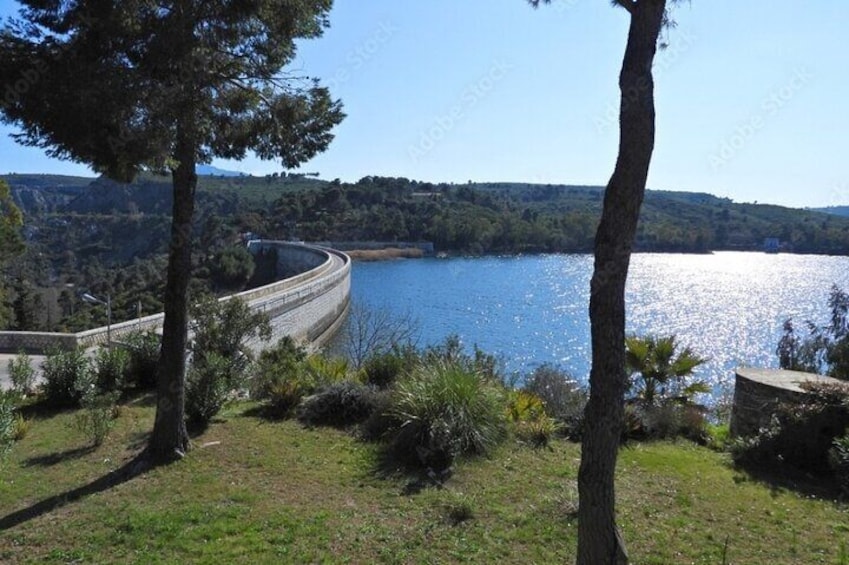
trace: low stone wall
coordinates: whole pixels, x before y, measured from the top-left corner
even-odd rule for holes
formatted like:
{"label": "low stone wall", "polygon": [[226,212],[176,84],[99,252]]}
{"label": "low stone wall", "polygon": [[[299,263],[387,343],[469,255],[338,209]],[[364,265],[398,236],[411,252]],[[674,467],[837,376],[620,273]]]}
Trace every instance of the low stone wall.
{"label": "low stone wall", "polygon": [[736,371],[735,388],[730,427],[730,432],[733,437],[754,435],[761,428],[768,425],[777,406],[782,403],[795,404],[802,402],[808,393],[799,385],[806,382],[839,383],[843,382],[832,378],[814,374],[794,371],[742,368]]}
{"label": "low stone wall", "polygon": [[[309,348],[319,347],[330,338],[347,312],[350,295],[351,261],[345,254],[334,250],[284,242],[259,240],[251,243],[251,250],[274,248],[278,252],[279,273],[300,270],[299,274],[261,287],[226,297],[221,300],[238,297],[247,302],[251,308],[267,312],[272,320],[273,336],[269,342],[248,343],[251,347],[258,350],[273,344],[287,334]],[[15,353],[22,350],[32,354],[43,353],[52,348],[70,349],[79,346],[87,348],[106,343],[110,332],[112,340],[119,339],[121,335],[137,331],[161,331],[164,315],[161,313],[112,325],[109,331],[106,326],[74,334],[18,332],[0,332],[0,352]]]}
{"label": "low stone wall", "polygon": [[5,353],[17,353],[22,351],[29,354],[41,354],[51,349],[73,349],[77,344],[77,334],[66,334],[39,332],[0,332],[0,352]]}

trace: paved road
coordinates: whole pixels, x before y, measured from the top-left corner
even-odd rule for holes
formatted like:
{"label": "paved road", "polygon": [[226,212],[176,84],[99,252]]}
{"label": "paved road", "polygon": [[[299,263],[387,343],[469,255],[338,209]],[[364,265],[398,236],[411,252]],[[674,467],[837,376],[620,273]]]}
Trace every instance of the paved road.
{"label": "paved road", "polygon": [[[11,382],[8,373],[8,362],[17,356],[14,354],[6,354],[0,353],[0,389],[7,389],[11,387]],[[36,371],[36,382],[40,382],[41,364],[45,357],[42,355],[30,355],[31,362]]]}

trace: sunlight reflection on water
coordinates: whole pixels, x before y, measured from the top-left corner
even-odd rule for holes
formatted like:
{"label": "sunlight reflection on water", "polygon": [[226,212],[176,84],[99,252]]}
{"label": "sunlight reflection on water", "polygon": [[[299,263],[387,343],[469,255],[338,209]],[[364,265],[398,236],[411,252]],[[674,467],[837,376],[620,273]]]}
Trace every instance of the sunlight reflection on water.
{"label": "sunlight reflection on water", "polygon": [[[587,255],[546,255],[542,256],[433,259],[355,264],[352,282],[354,301],[413,314],[421,326],[421,344],[439,343],[450,333],[458,334],[464,343],[502,356],[508,370],[525,372],[542,363],[556,363],[581,381],[587,378],[590,360],[588,302],[592,257]],[[765,367],[777,366],[775,349],[784,319],[826,321],[826,300],[832,283],[849,289],[849,258],[755,253],[722,252],[709,255],[634,254],[627,289],[627,323],[629,333],[666,335],[671,334],[709,360],[697,374],[719,388],[733,382],[733,369],[741,365]]]}

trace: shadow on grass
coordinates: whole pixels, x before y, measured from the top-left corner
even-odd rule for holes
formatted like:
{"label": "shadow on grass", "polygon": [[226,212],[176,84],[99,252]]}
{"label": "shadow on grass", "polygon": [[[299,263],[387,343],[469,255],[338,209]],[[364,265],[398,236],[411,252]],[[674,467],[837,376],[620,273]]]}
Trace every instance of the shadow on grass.
{"label": "shadow on grass", "polygon": [[11,513],[0,518],[0,531],[7,530],[54,511],[90,495],[106,491],[142,475],[152,468],[148,458],[144,452],[119,468],[87,484],[72,490],[47,498],[28,507]]}
{"label": "shadow on grass", "polygon": [[65,412],[72,412],[74,408],[59,406],[50,402],[43,398],[37,398],[35,401],[26,403],[21,406],[19,410],[20,414],[27,420],[41,420],[50,418]]}
{"label": "shadow on grass", "polygon": [[127,449],[130,451],[138,451],[143,449],[149,442],[152,432],[150,431],[138,431],[133,433],[129,436]]}
{"label": "shadow on grass", "polygon": [[372,468],[372,474],[380,479],[402,481],[404,485],[401,490],[401,494],[405,496],[415,495],[429,488],[441,489],[454,473],[450,460],[434,467],[425,466],[420,459],[395,447],[388,443],[379,446],[376,451]]}
{"label": "shadow on grass", "polygon": [[787,465],[745,462],[747,463],[733,463],[731,467],[741,474],[734,478],[735,482],[743,482],[747,480],[751,480],[759,483],[770,489],[774,497],[780,493],[790,491],[807,497],[811,497],[823,500],[838,500],[840,496],[840,489],[836,480],[828,474],[813,474]]}
{"label": "shadow on grass", "polygon": [[88,446],[80,447],[55,453],[28,458],[22,462],[24,467],[31,467],[35,466],[46,467],[52,466],[64,462],[80,458],[89,454],[96,450],[96,446],[90,445]]}
{"label": "shadow on grass", "polygon": [[280,410],[266,404],[261,404],[251,407],[238,413],[236,417],[254,418],[270,422],[280,422],[295,419],[295,413],[294,409],[287,411]]}

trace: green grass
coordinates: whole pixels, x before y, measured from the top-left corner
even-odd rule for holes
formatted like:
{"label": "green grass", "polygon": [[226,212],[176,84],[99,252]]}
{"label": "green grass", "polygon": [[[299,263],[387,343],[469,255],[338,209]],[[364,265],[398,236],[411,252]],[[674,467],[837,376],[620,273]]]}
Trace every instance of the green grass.
{"label": "green grass", "polygon": [[[112,435],[95,451],[73,426],[73,412],[37,418],[0,470],[0,523],[48,498],[52,504],[37,506],[38,514],[0,532],[0,562],[253,563],[560,563],[574,560],[576,537],[577,474],[580,446],[556,439],[549,450],[535,450],[510,443],[488,458],[461,462],[443,490],[426,489],[415,495],[403,494],[406,478],[379,478],[373,469],[374,448],[333,429],[306,429],[295,422],[268,422],[246,415],[251,405],[234,405],[199,438],[187,458],[168,467],[154,469],[112,487],[63,503],[67,493],[89,484],[131,460],[144,443],[154,412],[147,402],[124,408]],[[620,520],[633,562],[642,564],[721,563],[726,540],[728,564],[842,563],[849,545],[849,507],[762,484],[731,468],[725,455],[687,444],[657,443],[624,447],[620,458],[618,488]]]}

